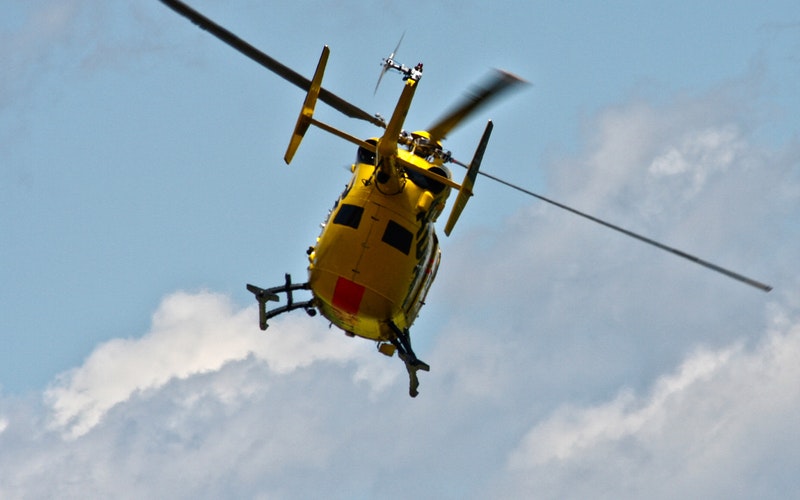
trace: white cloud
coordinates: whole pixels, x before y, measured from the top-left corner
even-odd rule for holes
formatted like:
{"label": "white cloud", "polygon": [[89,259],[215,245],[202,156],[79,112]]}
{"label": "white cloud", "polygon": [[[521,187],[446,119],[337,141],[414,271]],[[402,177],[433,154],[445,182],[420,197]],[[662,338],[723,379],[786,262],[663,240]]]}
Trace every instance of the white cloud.
{"label": "white cloud", "polygon": [[[224,296],[205,292],[192,294],[180,292],[167,297],[154,315],[151,330],[140,338],[114,339],[98,346],[81,366],[61,375],[45,393],[45,399],[53,411],[52,427],[65,430],[72,438],[84,434],[97,424],[111,407],[128,399],[135,393],[159,388],[175,378],[184,379],[194,375],[218,371],[227,363],[252,356],[267,363],[273,373],[285,374],[319,360],[344,361],[356,359],[364,352],[357,344],[297,321],[278,323],[265,333],[254,327],[258,314],[255,306],[239,310]],[[356,379],[364,379],[371,369],[367,362],[356,375]],[[381,379],[378,384],[385,384],[387,379]]]}
{"label": "white cloud", "polygon": [[718,171],[723,171],[737,159],[738,151],[743,149],[738,132],[733,126],[729,125],[693,132],[682,140],[681,144],[670,146],[667,152],[654,159],[650,166],[649,171],[657,177],[680,175],[692,170],[689,177],[688,196],[696,195],[703,187],[708,176]]}
{"label": "white cloud", "polygon": [[664,415],[668,407],[676,401],[684,399],[686,392],[715,374],[728,362],[733,352],[740,349],[731,348],[715,352],[705,351],[694,354],[682,364],[677,373],[660,378],[648,398],[637,398],[629,391],[622,392],[612,401],[601,406],[585,409],[563,408],[556,411],[556,415],[544,422],[537,424],[526,436],[521,447],[511,455],[510,464],[511,469],[523,469],[545,464],[551,461],[567,461],[585,453],[587,449],[613,441],[648,433],[647,428],[660,428],[667,419]]}
{"label": "white cloud", "polygon": [[[611,401],[588,407],[562,406],[530,429],[518,447],[509,454],[508,465],[517,487],[514,494],[537,492],[539,497],[577,497],[592,491],[594,497],[635,497],[664,498],[710,492],[716,497],[731,490],[738,498],[753,498],[763,493],[764,481],[785,479],[780,471],[752,473],[773,456],[787,458],[796,466],[798,438],[793,436],[794,419],[800,410],[800,321],[778,314],[774,326],[755,348],[747,348],[740,343],[717,350],[702,350],[692,354],[672,373],[660,377],[647,394],[637,395],[629,390],[622,391]],[[570,477],[581,482],[554,484],[548,477]],[[553,489],[539,489],[547,484]]]}

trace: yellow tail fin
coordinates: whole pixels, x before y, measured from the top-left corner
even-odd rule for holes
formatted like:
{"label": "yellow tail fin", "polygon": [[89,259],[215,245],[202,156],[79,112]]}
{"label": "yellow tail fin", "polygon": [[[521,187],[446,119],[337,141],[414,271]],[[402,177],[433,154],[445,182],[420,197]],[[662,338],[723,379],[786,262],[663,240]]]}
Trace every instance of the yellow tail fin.
{"label": "yellow tail fin", "polygon": [[315,105],[320,92],[322,79],[330,50],[327,45],[324,47],[300,114],[284,158],[286,164],[290,163],[312,121]]}
{"label": "yellow tail fin", "polygon": [[472,189],[474,185],[491,132],[493,128],[493,123],[489,121],[465,176],[460,188],[444,230],[445,234],[449,236],[459,217],[473,193]]}

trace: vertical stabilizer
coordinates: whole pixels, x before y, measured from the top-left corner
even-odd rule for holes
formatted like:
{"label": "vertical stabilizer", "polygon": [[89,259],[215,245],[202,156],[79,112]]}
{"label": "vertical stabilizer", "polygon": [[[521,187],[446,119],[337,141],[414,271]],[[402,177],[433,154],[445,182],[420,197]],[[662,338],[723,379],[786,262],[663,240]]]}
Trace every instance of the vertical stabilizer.
{"label": "vertical stabilizer", "polygon": [[478,174],[481,162],[493,128],[493,123],[488,121],[486,128],[460,188],[444,230],[445,234],[449,236],[459,217],[473,193],[472,190],[476,178]]}
{"label": "vertical stabilizer", "polygon": [[284,158],[285,162],[289,165],[297,150],[308,128],[311,124],[315,106],[321,89],[321,84],[330,50],[327,45],[324,47],[300,114]]}

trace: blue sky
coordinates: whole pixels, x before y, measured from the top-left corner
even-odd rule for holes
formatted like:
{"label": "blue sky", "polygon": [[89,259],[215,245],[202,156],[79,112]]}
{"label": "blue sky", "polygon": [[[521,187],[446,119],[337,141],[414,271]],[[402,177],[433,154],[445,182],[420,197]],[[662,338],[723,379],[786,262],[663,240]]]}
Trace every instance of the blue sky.
{"label": "blue sky", "polygon": [[[381,60],[406,32],[397,59],[408,64],[424,61],[426,71],[406,125],[423,129],[492,67],[508,69],[533,83],[453,132],[446,145],[458,158],[469,159],[488,117],[496,126],[484,160],[484,170],[771,284],[776,290],[766,295],[482,179],[451,238],[443,240],[444,264],[412,334],[418,355],[430,364],[415,401],[408,398],[403,365],[301,313],[285,316],[263,334],[245,283],[279,284],[285,272],[305,276],[305,250],[347,178],[353,146],[312,129],[289,168],[281,160],[304,95],[157,2],[12,1],[0,22],[0,339],[0,497],[78,496],[263,497],[401,497],[412,487],[426,497],[784,497],[797,490],[798,444],[793,422],[800,407],[800,301],[796,258],[800,251],[800,97],[800,7],[794,2],[317,2],[193,1],[191,5],[296,70],[310,76],[324,43],[332,48],[323,86],[367,110],[389,115],[400,89],[399,79],[387,77],[373,97]],[[378,131],[320,105],[318,117],[367,138]]]}

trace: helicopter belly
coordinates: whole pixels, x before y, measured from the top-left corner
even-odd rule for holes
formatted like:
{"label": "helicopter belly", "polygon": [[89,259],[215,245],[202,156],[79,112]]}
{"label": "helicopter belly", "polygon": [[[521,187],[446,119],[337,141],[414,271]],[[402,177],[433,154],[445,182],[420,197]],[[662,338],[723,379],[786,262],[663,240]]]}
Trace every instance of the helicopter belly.
{"label": "helicopter belly", "polygon": [[334,324],[351,334],[374,340],[386,340],[391,337],[386,323],[394,317],[392,301],[361,284],[342,276],[327,272],[312,273],[314,277],[312,286],[317,307],[322,314]]}

